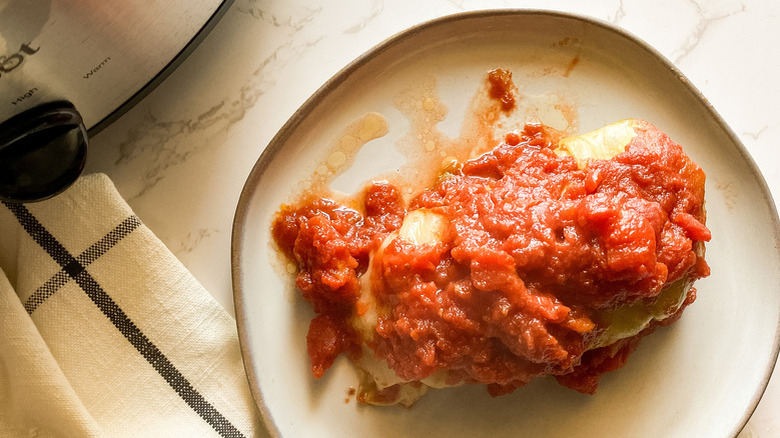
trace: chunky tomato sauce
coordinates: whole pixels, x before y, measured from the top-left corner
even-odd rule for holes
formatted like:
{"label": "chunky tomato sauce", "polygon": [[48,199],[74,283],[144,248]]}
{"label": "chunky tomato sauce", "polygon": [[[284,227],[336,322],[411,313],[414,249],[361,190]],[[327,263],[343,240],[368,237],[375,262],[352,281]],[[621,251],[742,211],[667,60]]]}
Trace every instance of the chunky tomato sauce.
{"label": "chunky tomato sauce", "polygon": [[508,112],[514,109],[515,107],[514,85],[512,81],[512,74],[510,71],[503,69],[494,69],[489,72],[487,80],[489,85],[488,93],[491,98],[500,102],[502,111]]}
{"label": "chunky tomato sauce", "polygon": [[[405,204],[398,189],[381,181],[370,185],[362,195],[361,212],[322,198],[282,207],[273,225],[273,236],[283,252],[300,267],[295,283],[317,314],[311,322],[307,339],[313,374],[319,378],[342,352],[357,360],[364,343],[405,381],[418,381],[445,372],[447,383],[485,383],[491,395],[507,394],[537,376],[553,374],[563,384],[585,393],[594,393],[599,375],[621,366],[642,337],[659,325],[673,321],[696,296],[691,288],[682,308],[664,321],[652,323],[641,332],[604,347],[592,348],[593,342],[606,328],[599,316],[603,311],[643,300],[649,303],[666,287],[679,280],[691,281],[709,275],[702,244],[711,237],[705,225],[704,174],[670,138],[648,124],[623,152],[610,160],[593,160],[582,170],[572,157],[556,155],[557,134],[541,125],[527,125],[521,133],[509,133],[501,146],[442,175],[434,185]],[[419,244],[387,235],[399,229],[408,210],[425,209],[447,218],[446,232],[440,240]],[[361,278],[371,262],[371,286],[380,311],[373,339],[362,339],[349,320],[365,311],[359,304]],[[381,259],[372,257],[382,245]]]}

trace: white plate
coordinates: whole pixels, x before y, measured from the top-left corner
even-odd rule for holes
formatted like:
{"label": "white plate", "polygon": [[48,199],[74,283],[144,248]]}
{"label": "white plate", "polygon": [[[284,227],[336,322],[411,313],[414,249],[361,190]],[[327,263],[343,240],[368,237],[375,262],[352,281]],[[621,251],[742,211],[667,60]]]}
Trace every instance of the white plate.
{"label": "white plate", "polygon": [[[738,435],[761,397],[777,356],[780,309],[780,260],[778,256],[778,219],[768,188],[742,145],[706,101],[671,64],[644,43],[618,29],[591,19],[554,12],[513,10],[475,12],[446,17],[415,27],[386,41],[345,68],[312,96],[293,116],[263,152],[247,181],[236,210],[232,245],[234,296],[242,352],[255,398],[272,435],[288,437],[471,437],[478,436],[613,437],[722,437]],[[511,69],[521,93],[535,99],[548,123],[556,122],[555,103],[563,101],[574,106],[581,133],[627,117],[644,118],[670,134],[707,173],[708,225],[714,236],[706,251],[713,275],[697,283],[698,298],[679,322],[646,338],[624,368],[603,377],[597,394],[589,397],[561,387],[551,379],[539,379],[507,396],[491,398],[482,387],[464,387],[430,392],[411,409],[360,406],[348,393],[358,380],[351,366],[342,358],[318,381],[311,376],[304,338],[312,312],[296,291],[270,246],[269,228],[274,212],[319,165],[347,125],[371,110],[387,116],[390,132],[385,138],[369,143],[371,152],[346,183],[356,185],[377,171],[372,165],[394,163],[399,157],[392,144],[408,130],[408,121],[393,107],[393,97],[401,89],[425,77],[435,77],[441,101],[449,107],[449,116],[441,125],[446,132],[455,129],[487,70],[498,67]]]}

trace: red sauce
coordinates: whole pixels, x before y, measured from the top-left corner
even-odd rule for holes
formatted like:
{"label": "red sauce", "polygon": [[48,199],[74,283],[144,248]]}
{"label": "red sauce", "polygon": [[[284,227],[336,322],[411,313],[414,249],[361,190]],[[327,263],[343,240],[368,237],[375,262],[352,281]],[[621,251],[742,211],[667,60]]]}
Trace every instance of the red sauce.
{"label": "red sauce", "polygon": [[512,81],[512,72],[504,69],[495,69],[488,72],[489,96],[492,98],[500,102],[502,111],[509,112],[515,108],[514,85]]}
{"label": "red sauce", "polygon": [[578,65],[580,59],[578,54],[570,61],[564,73],[563,74],[564,77],[568,77],[576,66]]}
{"label": "red sauce", "polygon": [[[444,240],[416,246],[403,239],[394,239],[386,246],[371,284],[379,305],[392,310],[379,318],[375,340],[369,347],[401,377],[412,382],[444,370],[450,382],[483,383],[493,395],[508,393],[537,376],[552,374],[564,385],[592,394],[601,373],[620,367],[641,338],[655,328],[654,324],[635,337],[588,352],[588,343],[603,329],[593,317],[597,312],[637,300],[652,300],[664,287],[686,276],[692,280],[708,275],[702,244],[711,237],[705,225],[704,174],[667,135],[648,124],[621,154],[608,161],[592,161],[586,169],[579,169],[573,158],[555,155],[556,135],[542,125],[527,125],[522,133],[509,134],[504,144],[448,173],[405,206],[397,189],[385,183],[374,183],[363,193],[363,211],[348,209],[324,198],[282,208],[274,223],[273,234],[280,247],[300,268],[296,283],[317,314],[310,326],[307,338],[313,374],[319,378],[341,352],[358,358],[362,341],[346,320],[358,311],[359,277],[366,271],[370,252],[376,249],[388,234],[400,227],[406,210],[425,208],[445,216],[450,223]],[[693,288],[685,304],[696,298]]]}

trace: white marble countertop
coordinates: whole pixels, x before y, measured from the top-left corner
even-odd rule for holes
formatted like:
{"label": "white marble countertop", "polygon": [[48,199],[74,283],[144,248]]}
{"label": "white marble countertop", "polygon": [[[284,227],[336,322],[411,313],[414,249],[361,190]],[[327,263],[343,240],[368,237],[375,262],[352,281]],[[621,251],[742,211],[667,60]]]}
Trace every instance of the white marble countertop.
{"label": "white marble countertop", "polygon": [[[230,236],[234,211],[243,183],[258,156],[278,130],[307,97],[346,64],[382,40],[419,22],[460,11],[490,8],[542,8],[579,13],[619,25],[655,47],[681,70],[712,104],[749,150],[765,177],[776,199],[780,199],[780,120],[780,87],[774,78],[780,69],[780,3],[773,0],[661,0],[650,2],[623,0],[504,0],[338,0],[237,0],[209,36],[177,70],[126,115],[92,138],[87,171],[107,173],[138,215],[169,247],[228,312],[233,313],[230,273]],[[780,437],[780,383],[776,372],[759,406],[740,437]]]}

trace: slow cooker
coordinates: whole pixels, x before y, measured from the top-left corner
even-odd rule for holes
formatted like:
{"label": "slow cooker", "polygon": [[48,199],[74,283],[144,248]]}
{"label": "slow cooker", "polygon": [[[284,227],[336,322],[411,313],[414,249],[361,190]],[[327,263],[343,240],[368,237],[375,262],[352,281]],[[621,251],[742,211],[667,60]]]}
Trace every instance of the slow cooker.
{"label": "slow cooker", "polygon": [[47,198],[65,189],[79,176],[86,160],[88,138],[104,127],[141,99],[183,60],[226,12],[233,0],[0,0],[0,200],[8,202],[29,202]]}

